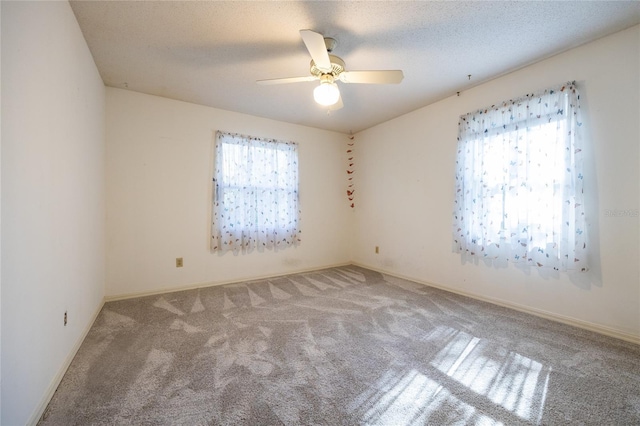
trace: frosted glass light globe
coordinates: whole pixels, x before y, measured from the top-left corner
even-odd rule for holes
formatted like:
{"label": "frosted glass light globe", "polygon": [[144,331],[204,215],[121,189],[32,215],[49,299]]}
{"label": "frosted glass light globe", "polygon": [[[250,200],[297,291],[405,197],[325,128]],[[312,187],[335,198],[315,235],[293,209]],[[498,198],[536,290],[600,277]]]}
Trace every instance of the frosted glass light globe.
{"label": "frosted glass light globe", "polygon": [[314,98],[317,103],[324,106],[329,106],[333,105],[337,103],[340,96],[339,90],[336,84],[332,82],[322,82],[319,86],[314,89]]}

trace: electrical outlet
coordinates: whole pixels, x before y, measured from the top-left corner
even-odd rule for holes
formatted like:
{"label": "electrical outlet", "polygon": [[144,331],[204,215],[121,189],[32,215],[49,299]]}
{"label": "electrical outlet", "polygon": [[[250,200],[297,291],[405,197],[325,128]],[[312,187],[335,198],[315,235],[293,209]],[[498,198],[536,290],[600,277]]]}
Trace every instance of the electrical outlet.
{"label": "electrical outlet", "polygon": [[379,246],[375,246],[375,253],[378,254],[379,254]]}
{"label": "electrical outlet", "polygon": [[68,315],[66,310],[64,313],[64,326],[66,326],[68,321]]}
{"label": "electrical outlet", "polygon": [[176,258],[176,267],[183,267],[183,258],[179,257],[181,258]]}

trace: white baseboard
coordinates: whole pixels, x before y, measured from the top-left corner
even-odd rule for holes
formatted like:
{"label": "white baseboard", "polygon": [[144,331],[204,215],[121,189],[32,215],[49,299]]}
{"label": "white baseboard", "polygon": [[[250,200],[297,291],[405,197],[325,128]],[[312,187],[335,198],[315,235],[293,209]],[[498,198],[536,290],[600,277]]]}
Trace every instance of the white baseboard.
{"label": "white baseboard", "polygon": [[109,296],[105,296],[105,302],[116,301],[148,296],[158,295],[175,292],[224,285],[250,281],[269,279],[295,274],[317,271],[330,268],[351,265],[353,262],[344,262],[346,263],[333,264],[289,271],[285,273],[268,275],[250,276],[241,277],[236,279],[223,281],[215,281],[190,284],[183,286],[177,286],[169,287],[143,292],[131,293]]}
{"label": "white baseboard", "polygon": [[32,426],[36,426],[40,420],[67,370],[88,333],[93,325],[105,302],[104,297],[88,323],[64,361],[64,362],[50,383],[44,396],[41,401],[28,420],[27,425]]}
{"label": "white baseboard", "polygon": [[585,321],[562,315],[496,298],[488,297],[482,295],[458,290],[448,287],[424,281],[411,277],[381,269],[374,266],[352,261],[352,264],[388,275],[407,280],[438,289],[508,308],[554,321],[573,326],[640,345],[640,336],[632,334],[613,328]]}

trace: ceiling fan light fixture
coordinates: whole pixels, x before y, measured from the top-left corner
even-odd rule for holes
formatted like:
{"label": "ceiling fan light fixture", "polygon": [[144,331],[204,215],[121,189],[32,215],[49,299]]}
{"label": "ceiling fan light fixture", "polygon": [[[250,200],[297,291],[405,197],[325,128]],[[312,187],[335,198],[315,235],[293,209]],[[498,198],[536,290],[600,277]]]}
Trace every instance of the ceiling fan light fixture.
{"label": "ceiling fan light fixture", "polygon": [[335,83],[339,79],[342,83],[397,84],[401,82],[404,76],[402,70],[372,70],[346,71],[344,62],[340,57],[330,54],[336,46],[336,40],[307,29],[302,29],[300,35],[311,57],[309,76],[303,77],[293,77],[262,80],[257,80],[259,84],[265,85],[291,83],[319,80],[320,84],[314,89],[314,98],[315,102],[333,111],[344,107],[339,89]]}
{"label": "ceiling fan light fixture", "polygon": [[314,88],[314,100],[319,104],[325,106],[329,106],[333,105],[337,103],[340,97],[340,93],[337,84],[332,81],[323,79],[318,87]]}

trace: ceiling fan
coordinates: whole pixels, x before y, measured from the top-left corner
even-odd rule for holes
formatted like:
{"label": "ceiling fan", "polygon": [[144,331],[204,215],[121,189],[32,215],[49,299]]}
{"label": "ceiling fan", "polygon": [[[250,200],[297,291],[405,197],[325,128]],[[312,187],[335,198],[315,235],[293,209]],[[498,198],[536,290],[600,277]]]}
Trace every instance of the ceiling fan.
{"label": "ceiling fan", "polygon": [[342,108],[343,104],[336,81],[344,83],[387,84],[399,84],[403,79],[403,72],[398,70],[345,71],[345,62],[340,58],[330,54],[336,46],[336,40],[310,30],[299,30],[303,41],[312,58],[310,65],[310,76],[257,80],[258,84],[267,85],[291,83],[319,80],[321,84],[314,89],[314,99],[318,104],[329,107],[334,110]]}

